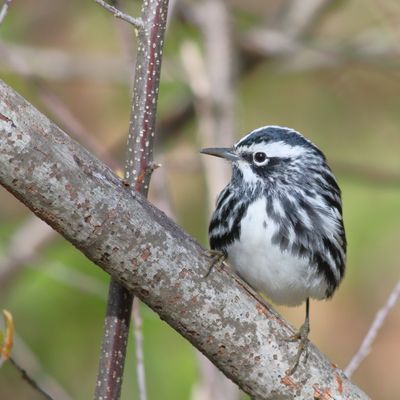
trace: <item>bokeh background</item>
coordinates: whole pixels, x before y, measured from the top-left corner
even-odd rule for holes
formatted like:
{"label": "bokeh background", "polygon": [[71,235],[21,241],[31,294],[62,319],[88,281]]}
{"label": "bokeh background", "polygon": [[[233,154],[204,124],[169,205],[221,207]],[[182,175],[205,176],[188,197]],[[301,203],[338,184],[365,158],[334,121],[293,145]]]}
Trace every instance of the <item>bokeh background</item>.
{"label": "bokeh background", "polygon": [[[212,164],[217,179],[202,162],[198,149],[204,145],[228,145],[253,128],[268,124],[290,126],[303,133],[324,150],[342,186],[346,229],[349,244],[348,267],[344,282],[331,301],[311,304],[312,340],[335,363],[344,369],[357,350],[375,315],[399,280],[400,201],[400,3],[396,0],[307,0],[191,1],[177,0],[172,2],[164,54],[162,79],[160,91],[156,157],[164,165],[154,175],[150,198],[206,247],[209,208],[226,175],[222,161]],[[3,79],[84,145],[90,148],[115,169],[124,162],[136,41],[132,28],[116,20],[92,1],[66,0],[14,0],[5,21],[0,26],[0,74]],[[50,233],[33,219],[29,211],[0,187],[0,307],[13,312],[16,328],[15,358],[58,399],[86,399],[92,397],[101,340],[108,277],[63,239]],[[199,364],[194,348],[143,305],[145,363],[149,399],[195,399],[194,388],[199,379]],[[400,315],[398,304],[389,315],[368,357],[353,375],[353,381],[375,399],[400,399]],[[7,363],[0,368],[0,399],[39,399],[12,366]],[[137,389],[133,345],[129,345],[122,399],[135,398]],[[293,325],[301,325],[304,313],[303,308],[278,308]],[[136,16],[140,10],[140,1],[119,1],[114,3]]]}

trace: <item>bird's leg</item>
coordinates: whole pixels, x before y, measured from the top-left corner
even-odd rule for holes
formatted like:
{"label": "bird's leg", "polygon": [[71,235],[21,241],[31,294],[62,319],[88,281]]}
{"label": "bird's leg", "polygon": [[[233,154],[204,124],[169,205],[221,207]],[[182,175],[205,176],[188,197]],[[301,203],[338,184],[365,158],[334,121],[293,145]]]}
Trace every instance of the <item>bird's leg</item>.
{"label": "bird's leg", "polygon": [[206,272],[203,276],[203,278],[206,278],[214,267],[220,267],[226,259],[227,258],[226,254],[222,251],[218,250],[208,250],[207,253],[211,258],[211,261]]}
{"label": "bird's leg", "polygon": [[303,324],[300,328],[299,331],[285,339],[287,341],[293,341],[298,340],[300,341],[297,353],[294,362],[293,366],[288,370],[288,375],[292,375],[295,371],[299,364],[301,356],[303,352],[307,351],[308,343],[308,336],[310,331],[309,312],[309,298],[307,298],[306,303],[306,315],[305,320]]}

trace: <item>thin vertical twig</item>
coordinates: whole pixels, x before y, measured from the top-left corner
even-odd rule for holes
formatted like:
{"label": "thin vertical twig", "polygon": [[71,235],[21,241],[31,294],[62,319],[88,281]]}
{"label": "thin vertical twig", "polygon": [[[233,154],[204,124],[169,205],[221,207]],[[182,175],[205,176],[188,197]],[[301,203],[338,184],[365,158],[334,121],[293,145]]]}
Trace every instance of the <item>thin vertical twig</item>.
{"label": "thin vertical twig", "polygon": [[164,36],[168,7],[168,0],[146,0],[142,9],[142,18],[145,27],[139,31],[138,37],[139,41],[135,73],[134,90],[127,147],[127,162],[125,170],[125,176],[128,183],[132,184],[135,190],[147,196],[151,174],[155,167],[153,163],[153,147],[155,132],[157,103]]}
{"label": "thin vertical twig", "polygon": [[[134,189],[147,197],[151,175],[157,166],[153,161],[153,152],[156,123],[157,104],[161,67],[162,53],[168,13],[168,0],[153,0],[143,5],[141,18],[145,26],[139,33],[139,40],[133,94],[133,99],[128,137],[125,173],[125,178],[128,183],[133,185]],[[143,349],[142,320],[140,314],[139,302],[136,298],[133,305],[133,319],[135,323],[134,333],[136,348],[136,366],[140,400],[147,400]]]}
{"label": "thin vertical twig", "polygon": [[122,286],[115,280],[111,278],[109,288],[106,313],[101,351],[94,399],[99,400],[115,400],[120,398],[127,345],[129,332],[130,318],[132,303],[132,294]]}
{"label": "thin vertical twig", "polygon": [[400,280],[393,289],[388,298],[386,302],[376,314],[372,324],[371,325],[357,352],[353,357],[348,365],[344,371],[348,378],[350,378],[370,352],[373,343],[382,327],[384,322],[392,308],[394,307],[398,300],[400,296]]}
{"label": "thin vertical twig", "polygon": [[140,300],[136,297],[133,302],[132,313],[132,318],[134,322],[134,332],[136,355],[136,362],[137,376],[139,395],[139,400],[146,400],[147,396],[144,361],[143,342],[142,324],[142,320],[140,310]]}
{"label": "thin vertical twig", "polygon": [[[138,50],[136,62],[132,107],[129,128],[125,174],[125,181],[136,191],[147,196],[151,174],[155,167],[153,161],[153,146],[155,130],[157,103],[164,36],[167,18],[168,6],[168,0],[147,0],[142,4],[141,19],[143,25],[138,31]],[[123,372],[133,297],[122,285],[112,279],[110,285],[110,293],[108,303],[95,395],[95,399],[109,400],[120,398]],[[116,314],[120,317],[118,322],[115,318]]]}

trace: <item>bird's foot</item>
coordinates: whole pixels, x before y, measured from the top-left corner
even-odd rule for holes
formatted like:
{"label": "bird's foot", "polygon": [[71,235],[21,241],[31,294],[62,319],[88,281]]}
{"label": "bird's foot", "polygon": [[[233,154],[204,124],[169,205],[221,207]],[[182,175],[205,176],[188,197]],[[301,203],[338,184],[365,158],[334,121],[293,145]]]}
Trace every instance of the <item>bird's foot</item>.
{"label": "bird's foot", "polygon": [[292,375],[298,367],[302,355],[304,352],[307,356],[308,346],[309,342],[308,337],[310,330],[309,320],[306,320],[304,323],[296,333],[288,337],[284,338],[285,341],[291,342],[295,341],[299,341],[299,344],[296,356],[295,357],[294,362],[291,368],[287,372],[288,375]]}
{"label": "bird's foot", "polygon": [[211,257],[211,261],[206,272],[202,277],[205,278],[209,275],[214,267],[218,267],[222,266],[222,265],[226,259],[227,258],[225,253],[219,250],[207,250],[206,254],[210,257]]}

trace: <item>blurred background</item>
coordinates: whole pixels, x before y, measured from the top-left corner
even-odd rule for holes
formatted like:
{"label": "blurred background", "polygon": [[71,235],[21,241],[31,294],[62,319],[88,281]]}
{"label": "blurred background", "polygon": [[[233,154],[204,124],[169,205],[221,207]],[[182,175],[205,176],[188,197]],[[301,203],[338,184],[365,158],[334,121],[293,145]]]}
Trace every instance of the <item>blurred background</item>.
{"label": "blurred background", "polygon": [[[160,89],[156,160],[164,165],[153,174],[150,199],[206,247],[208,218],[217,194],[229,179],[229,171],[221,160],[201,159],[199,148],[206,146],[228,146],[253,128],[269,124],[290,126],[306,135],[324,151],[342,187],[348,244],[348,268],[344,282],[332,300],[311,304],[311,339],[338,367],[345,368],[358,348],[379,308],[383,306],[399,279],[400,198],[400,3],[396,0],[214,0],[193,1],[171,0]],[[0,77],[116,171],[124,162],[136,44],[133,27],[117,20],[92,1],[66,0],[14,0],[0,28]],[[95,383],[109,277],[38,220],[20,203],[0,187],[0,307],[13,313],[16,327],[15,358],[57,399],[91,399]],[[231,388],[210,396],[206,385],[223,384],[197,355],[194,348],[142,304],[145,361],[148,399],[202,399],[237,399],[246,397]],[[351,378],[374,399],[400,399],[400,316],[398,303],[388,316],[368,356]],[[0,399],[40,399],[8,362],[0,370]],[[133,344],[129,345],[122,399],[138,398]],[[304,319],[304,307],[290,309],[282,307],[278,310],[296,327]],[[114,1],[114,5],[136,16],[140,13],[141,1]]]}

